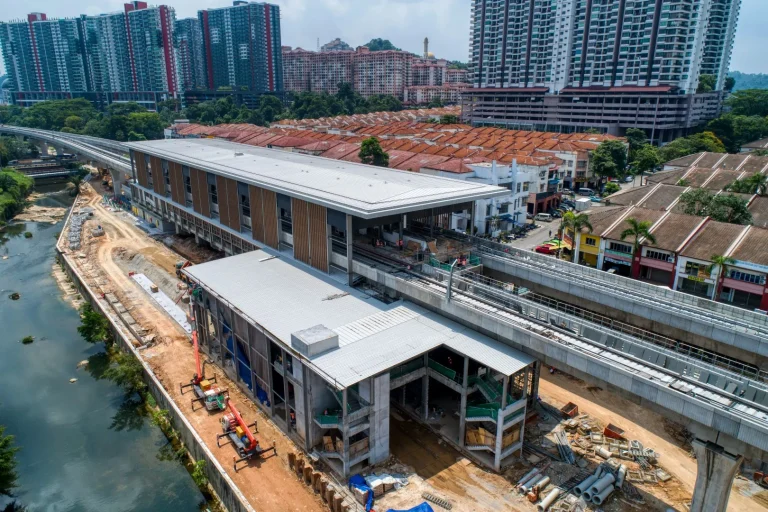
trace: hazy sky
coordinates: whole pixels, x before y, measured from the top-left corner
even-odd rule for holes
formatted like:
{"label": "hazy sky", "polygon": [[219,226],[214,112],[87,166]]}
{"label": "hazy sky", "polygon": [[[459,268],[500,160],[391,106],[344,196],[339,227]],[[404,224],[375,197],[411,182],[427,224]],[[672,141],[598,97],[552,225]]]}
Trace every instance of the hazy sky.
{"label": "hazy sky", "polygon": [[[281,7],[283,45],[316,49],[318,37],[321,45],[336,37],[340,37],[354,47],[377,37],[390,39],[397,47],[421,54],[425,35],[430,38],[430,49],[437,57],[464,61],[468,60],[470,0],[271,0]],[[768,31],[765,26],[768,21],[768,0],[743,0],[731,66],[731,70],[768,73],[768,62],[763,53],[768,46]],[[1,0],[0,18],[4,21],[25,17],[29,11],[45,12],[50,17],[70,17],[82,14],[94,14],[122,10],[122,0],[33,0],[27,1]],[[196,16],[197,10],[207,7],[231,6],[231,0],[157,0],[149,4],[163,3],[175,7],[177,19]]]}

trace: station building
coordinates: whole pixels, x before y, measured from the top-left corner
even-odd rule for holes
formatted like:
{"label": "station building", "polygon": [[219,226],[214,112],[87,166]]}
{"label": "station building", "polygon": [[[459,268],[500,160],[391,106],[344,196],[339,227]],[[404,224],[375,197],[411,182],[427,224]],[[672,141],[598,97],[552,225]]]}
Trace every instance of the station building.
{"label": "station building", "polygon": [[525,418],[537,394],[539,363],[529,355],[424,308],[399,299],[395,291],[374,295],[352,286],[365,279],[353,273],[353,262],[371,264],[363,248],[415,254],[443,249],[439,240],[421,234],[433,227],[448,227],[453,215],[472,216],[474,200],[507,196],[509,190],[492,186],[208,139],[188,139],[129,143],[134,180],[131,185],[134,206],[165,229],[189,234],[232,256],[183,270],[195,286],[191,308],[203,350],[300,446],[321,458],[343,476],[386,459],[390,454],[390,412],[392,408],[424,424],[471,459],[498,470],[522,452]]}

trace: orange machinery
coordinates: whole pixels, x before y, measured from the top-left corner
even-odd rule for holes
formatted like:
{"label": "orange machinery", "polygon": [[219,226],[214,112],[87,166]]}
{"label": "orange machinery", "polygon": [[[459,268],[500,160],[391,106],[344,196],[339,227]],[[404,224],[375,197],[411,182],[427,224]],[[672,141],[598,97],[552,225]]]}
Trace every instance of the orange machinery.
{"label": "orange machinery", "polygon": [[180,391],[183,396],[186,388],[192,388],[197,398],[191,399],[192,410],[195,411],[195,404],[199,402],[204,404],[207,410],[211,411],[218,410],[224,410],[226,407],[226,400],[228,397],[228,389],[221,390],[216,384],[216,376],[206,379],[204,373],[205,362],[201,364],[197,332],[193,330],[192,334],[197,372],[188,384],[180,384]]}
{"label": "orange machinery", "polygon": [[[225,444],[231,443],[235,448],[238,455],[233,457],[235,471],[238,471],[237,463],[249,460],[254,456],[260,457],[271,451],[276,455],[276,450],[275,445],[267,449],[263,449],[254,435],[257,431],[257,422],[247,425],[237,409],[231,401],[227,398],[226,402],[230,412],[222,417],[221,421],[223,433],[217,435],[217,446],[221,447],[221,439],[226,438]],[[250,432],[252,427],[255,432]]]}

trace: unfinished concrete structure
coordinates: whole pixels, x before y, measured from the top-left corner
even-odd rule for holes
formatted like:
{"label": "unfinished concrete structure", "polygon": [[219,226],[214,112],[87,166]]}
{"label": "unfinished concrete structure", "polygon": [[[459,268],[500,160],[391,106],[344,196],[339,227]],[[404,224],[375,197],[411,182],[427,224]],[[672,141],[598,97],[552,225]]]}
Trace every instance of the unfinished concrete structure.
{"label": "unfinished concrete structure", "polygon": [[375,299],[321,272],[260,250],[188,268],[184,271],[196,285],[192,307],[202,348],[303,448],[318,455],[343,476],[389,457],[389,418],[391,405],[432,428],[456,448],[489,467],[499,470],[508,458],[521,452],[526,414],[536,392],[538,372],[534,358],[411,303]]}

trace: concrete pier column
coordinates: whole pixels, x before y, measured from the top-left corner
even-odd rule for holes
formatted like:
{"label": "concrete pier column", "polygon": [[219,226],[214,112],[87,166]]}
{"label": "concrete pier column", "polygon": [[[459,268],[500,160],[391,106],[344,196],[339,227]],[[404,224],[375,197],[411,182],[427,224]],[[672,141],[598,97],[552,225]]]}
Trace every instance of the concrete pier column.
{"label": "concrete pier column", "polygon": [[422,399],[423,415],[423,419],[426,423],[429,413],[429,402],[428,398],[429,386],[429,358],[428,354],[424,354],[424,365],[426,372],[422,380]]}
{"label": "concrete pier column", "polygon": [[62,156],[65,152],[63,146],[56,146],[55,148],[57,156]]}
{"label": "concrete pier column", "polygon": [[353,246],[354,242],[353,223],[353,217],[347,213],[346,218],[346,233],[347,255],[347,263],[348,285],[352,287],[353,281]]}
{"label": "concrete pier column", "polygon": [[468,375],[469,359],[466,355],[464,358],[463,375],[463,389],[461,395],[460,413],[459,436],[458,442],[461,447],[465,447],[466,431],[466,411],[467,403]]}
{"label": "concrete pier column", "polygon": [[48,144],[44,141],[38,141],[36,145],[38,146],[41,158],[43,156],[49,156],[49,149]]}
{"label": "concrete pier column", "polygon": [[697,477],[694,489],[693,499],[690,512],[725,512],[729,500],[733,479],[743,460],[743,456],[728,453],[720,446],[713,443],[695,439],[692,444],[697,460]]}

